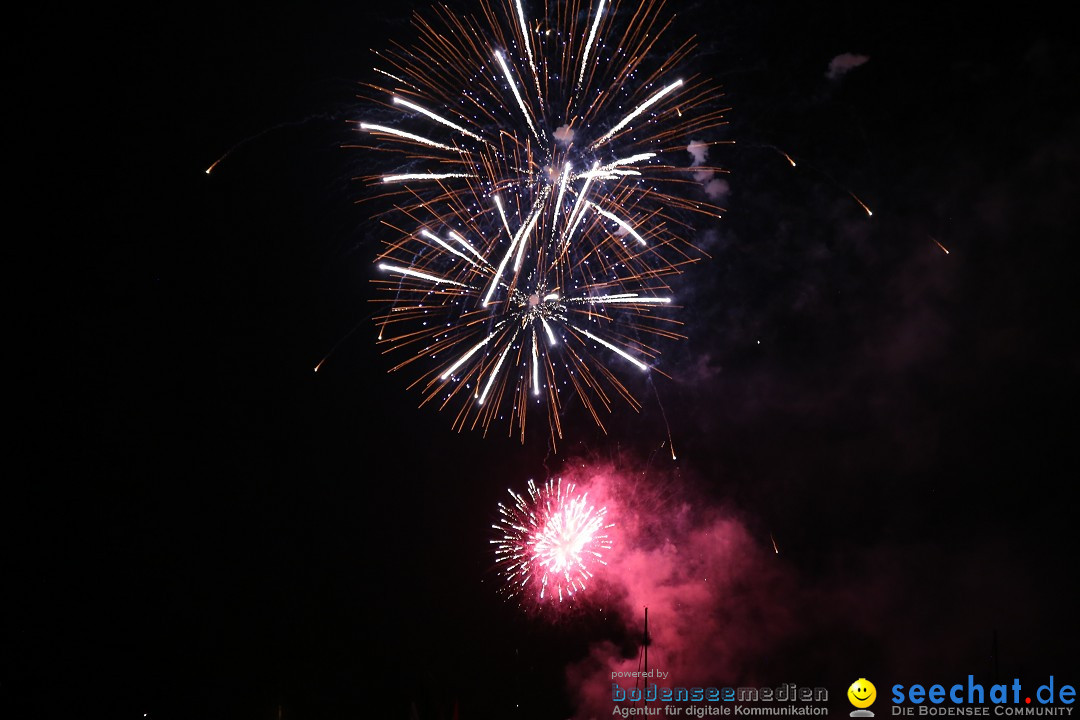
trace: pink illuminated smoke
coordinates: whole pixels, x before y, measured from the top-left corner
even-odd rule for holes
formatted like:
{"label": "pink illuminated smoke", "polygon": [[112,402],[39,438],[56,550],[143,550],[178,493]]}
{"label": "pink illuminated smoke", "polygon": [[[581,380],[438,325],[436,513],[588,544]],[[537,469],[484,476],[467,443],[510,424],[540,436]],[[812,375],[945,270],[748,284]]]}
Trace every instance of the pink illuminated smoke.
{"label": "pink illuminated smoke", "polygon": [[587,492],[579,493],[573,483],[564,484],[560,478],[539,487],[530,479],[527,497],[509,491],[514,500],[512,505],[499,504],[501,521],[493,526],[501,535],[490,542],[496,545],[496,560],[504,576],[508,594],[536,603],[563,602],[584,591],[600,566],[606,565],[602,554],[612,547],[607,531],[614,525],[607,523],[607,507],[597,507],[590,502]]}

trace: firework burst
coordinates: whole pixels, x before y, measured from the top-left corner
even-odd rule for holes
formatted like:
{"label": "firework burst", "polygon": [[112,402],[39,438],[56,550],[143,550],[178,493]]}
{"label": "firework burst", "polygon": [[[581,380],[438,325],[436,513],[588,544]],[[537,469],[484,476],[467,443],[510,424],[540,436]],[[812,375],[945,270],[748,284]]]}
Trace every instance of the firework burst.
{"label": "firework burst", "polygon": [[590,504],[587,493],[577,494],[575,485],[558,480],[550,480],[541,488],[529,480],[527,497],[508,491],[515,501],[512,505],[499,504],[501,521],[493,526],[501,535],[491,541],[496,547],[496,560],[505,578],[507,594],[537,603],[554,602],[562,603],[583,592],[599,567],[605,564],[603,552],[612,548],[607,531],[615,525],[607,523],[607,507],[597,508]]}
{"label": "firework burst", "polygon": [[380,54],[382,84],[369,84],[364,98],[389,119],[357,124],[367,147],[396,154],[396,172],[365,177],[394,208],[381,220],[393,233],[378,257],[379,342],[407,356],[391,369],[416,368],[422,403],[455,408],[454,428],[488,428],[501,419],[524,440],[528,407],[545,406],[552,443],[563,436],[561,417],[567,402],[578,399],[599,426],[618,396],[639,410],[635,396],[619,377],[656,368],[660,342],[681,337],[668,278],[704,256],[687,240],[692,212],[718,218],[723,210],[705,200],[686,166],[687,142],[721,124],[724,111],[713,108],[717,89],[686,70],[694,46],[688,41],[665,55],[656,48],[669,24],[660,20],[661,0],[622,10],[617,2],[541,4],[539,18],[530,17],[520,0],[498,7],[481,0],[479,16],[461,16],[442,6],[434,8],[435,20],[415,18],[415,42]]}

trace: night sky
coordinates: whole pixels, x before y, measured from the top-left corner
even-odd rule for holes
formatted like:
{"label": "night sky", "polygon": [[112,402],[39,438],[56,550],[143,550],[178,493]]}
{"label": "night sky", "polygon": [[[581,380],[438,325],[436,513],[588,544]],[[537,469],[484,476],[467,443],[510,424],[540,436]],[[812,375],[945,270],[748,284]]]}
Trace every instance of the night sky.
{"label": "night sky", "polygon": [[[975,12],[937,3],[767,3],[670,3],[678,15],[673,37],[698,33],[697,67],[722,85],[730,110],[709,159],[730,170],[723,220],[700,221],[693,240],[711,256],[678,278],[687,339],[662,347],[661,374],[634,386],[641,413],[617,402],[601,433],[579,405],[569,404],[562,444],[451,429],[451,416],[427,406],[375,345],[370,282],[383,228],[371,220],[361,176],[372,159],[354,149],[358,83],[372,80],[372,50],[410,38],[409,16],[425,4],[330,3],[301,7],[20,8],[10,17],[9,182],[5,264],[8,387],[0,629],[0,717],[305,718],[561,718],[583,717],[584,696],[606,691],[601,658],[637,658],[642,605],[657,628],[649,662],[685,670],[688,683],[828,686],[835,716],[848,714],[842,692],[859,676],[878,684],[1007,679],[1080,683],[1076,521],[1078,351],[1075,264],[1080,192],[1080,57],[1070,23],[1043,4]],[[489,528],[509,488],[573,473],[623,478],[649,547],[693,554],[722,586],[682,605],[644,580],[555,619],[527,614],[499,594]],[[645,562],[639,572],[675,572],[664,587],[685,598],[705,578]],[[676,613],[707,619],[702,636],[675,638]],[[865,60],[829,77],[830,61],[848,52]]]}

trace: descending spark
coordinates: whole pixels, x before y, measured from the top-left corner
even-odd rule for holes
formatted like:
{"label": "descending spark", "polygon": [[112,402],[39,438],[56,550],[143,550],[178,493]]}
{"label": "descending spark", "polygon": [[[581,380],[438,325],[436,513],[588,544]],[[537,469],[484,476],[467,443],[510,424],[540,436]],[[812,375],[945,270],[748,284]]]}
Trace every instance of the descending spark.
{"label": "descending spark", "polygon": [[365,318],[359,322],[346,334],[337,340],[327,353],[321,358],[312,371],[318,373],[336,351],[351,335],[371,318]]}
{"label": "descending spark", "polygon": [[668,85],[657,92],[639,106],[592,145],[594,149],[599,146],[604,144],[620,131],[626,127],[646,110],[672,91],[681,86],[684,82],[680,79]]}
{"label": "descending spark", "polygon": [[386,134],[411,140],[431,147],[453,151],[456,148],[414,134],[375,124],[365,123],[360,124],[361,129],[373,132]]}
{"label": "descending spark", "polygon": [[378,267],[383,270],[388,272],[392,272],[407,276],[426,280],[437,283],[444,283],[464,287],[468,287],[466,284],[445,278],[439,277],[431,274],[408,268],[382,263]]}
{"label": "descending spark", "polygon": [[309,115],[299,119],[282,122],[268,127],[235,143],[227,150],[205,170],[205,174],[209,174],[221,163],[229,157],[237,150],[241,147],[258,140],[269,134],[281,129],[300,126],[317,119],[322,119],[330,117],[326,115]]}
{"label": "descending spark", "polygon": [[474,266],[479,266],[476,262],[447,243],[437,236],[425,229],[421,230],[421,235],[432,240],[452,254],[464,260]]}
{"label": "descending spark", "polygon": [[930,236],[930,238],[946,255],[950,254],[950,251],[941,243],[937,239]]}
{"label": "descending spark", "polygon": [[[568,161],[564,167],[559,179],[559,188],[557,198],[555,204],[555,213],[561,213],[565,192],[572,167]],[[557,225],[557,217],[552,223],[552,238],[554,236]]]}
{"label": "descending spark", "polygon": [[529,29],[528,25],[525,21],[525,10],[522,6],[522,0],[513,0],[517,10],[517,22],[521,23],[522,33],[522,39],[525,43],[525,54],[529,59],[529,68],[536,68],[536,64],[534,59],[532,59],[532,44],[529,40]]}
{"label": "descending spark", "polygon": [[386,71],[376,67],[371,69],[390,78],[404,85],[405,81],[398,77]]}
{"label": "descending spark", "polygon": [[648,366],[621,349],[605,340],[585,330],[575,327],[574,329],[611,350],[640,368],[642,370],[648,370]]}
{"label": "descending spark", "polygon": [[588,178],[597,177],[609,179],[621,176],[640,176],[640,171],[634,170],[619,169],[620,166],[631,164],[655,157],[656,153],[641,153],[641,154],[626,158],[617,160],[602,167],[596,167],[577,176],[577,178]]}
{"label": "descending spark", "polygon": [[454,178],[472,178],[476,175],[461,173],[406,173],[408,174],[389,175],[382,177],[382,182],[387,183],[393,183],[411,180],[438,180]]}
{"label": "descending spark", "polygon": [[478,397],[479,404],[483,404],[492,385],[498,376],[501,367],[512,347],[512,341],[508,343],[501,354],[495,366],[490,373],[488,382],[485,387],[483,392]]}
{"label": "descending spark", "polygon": [[535,330],[531,334],[532,340],[532,357],[533,387],[533,392],[534,396],[539,395],[540,391],[539,372],[539,355]]}
{"label": "descending spark", "polygon": [[564,245],[569,242],[579,219],[581,214],[581,209],[586,200],[585,200],[589,186],[595,176],[595,171],[599,165],[595,162],[590,173],[586,174],[585,181],[582,186],[567,222],[563,240]]}
{"label": "descending spark", "polygon": [[526,246],[539,218],[543,203],[546,198],[548,188],[545,188],[538,199],[529,219],[521,232],[521,238],[517,256],[514,267],[515,271],[520,269]]}
{"label": "descending spark", "polygon": [[412,102],[394,95],[393,102],[420,113],[439,123],[456,130],[462,134],[483,142],[483,138],[461,126],[450,121]]}
{"label": "descending spark", "polygon": [[544,101],[540,83],[540,75],[535,62],[532,50],[532,44],[529,37],[529,29],[525,17],[523,8],[520,0],[515,0],[522,36],[529,66],[537,94],[538,101],[542,106]]}
{"label": "descending spark", "polygon": [[453,230],[449,230],[449,234],[474,255],[481,263],[488,264],[486,259],[464,238]]}
{"label": "descending spark", "polygon": [[213,162],[205,171],[205,174],[210,174],[212,170],[228,156],[228,153],[226,153]]}
{"label": "descending spark", "polygon": [[514,501],[510,506],[499,502],[500,521],[491,526],[499,535],[490,541],[495,547],[496,562],[504,578],[506,593],[523,601],[539,603],[563,602],[586,590],[590,581],[605,563],[604,553],[613,547],[607,531],[614,527],[614,523],[607,523],[607,507],[597,508],[589,502],[587,493],[579,494],[572,483],[563,484],[560,479],[549,481],[540,488],[530,479],[527,497],[508,491]]}
{"label": "descending spark", "polygon": [[492,333],[474,346],[445,371],[440,377],[445,380],[453,375],[457,369],[461,367],[466,362],[478,351],[486,345],[497,333],[497,331]]}
{"label": "descending spark", "polygon": [[777,147],[773,145],[767,145],[763,146],[773,150],[780,155],[788,162],[791,167],[798,167],[793,159],[788,153]]}
{"label": "descending spark", "polygon": [[771,532],[770,537],[774,551],[774,553],[778,555],[779,553],[778,545],[774,536]]}
{"label": "descending spark", "polygon": [[539,142],[543,142],[541,135],[534,124],[531,116],[518,90],[517,85],[513,78],[501,52],[496,51],[495,56],[499,63],[505,77],[530,129]]}
{"label": "descending spark", "polygon": [[614,167],[627,164],[632,164],[656,157],[656,153],[650,152],[646,152],[625,158],[616,160],[608,165],[607,167]]}
{"label": "descending spark", "polygon": [[[485,296],[483,306],[488,305],[494,292],[497,287],[510,256],[519,242],[524,246],[528,236],[535,224],[542,206],[543,196],[540,197],[530,212],[529,219],[522,225],[514,236],[510,246],[491,281],[488,292]],[[515,270],[520,267],[520,252],[519,258],[515,265]]]}
{"label": "descending spark", "polygon": [[866,204],[852,192],[848,191],[851,196],[864,210],[869,217],[873,215],[872,211],[868,208]]}
{"label": "descending spark", "polygon": [[666,297],[640,297],[632,293],[624,293],[626,294],[599,296],[591,297],[582,299],[588,302],[595,303],[622,303],[631,304],[670,303],[671,299]]}
{"label": "descending spark", "polygon": [[494,199],[508,236],[512,237],[513,234],[510,228],[500,196],[496,195]]}
{"label": "descending spark", "polygon": [[617,216],[603,209],[594,203],[589,203],[598,213],[611,220],[636,239],[643,245],[647,244],[645,240],[628,223]]}
{"label": "descending spark", "polygon": [[588,39],[585,45],[581,60],[580,70],[577,82],[579,91],[584,78],[586,68],[588,64],[589,54],[595,40],[597,30],[602,18],[605,1],[600,0],[595,14],[593,23],[589,33]]}
{"label": "descending spark", "polygon": [[555,336],[551,327],[546,318],[541,317],[541,321],[544,328],[549,339],[550,346],[553,346],[557,344],[557,340]]}
{"label": "descending spark", "polygon": [[482,305],[486,307],[490,304],[492,298],[497,288],[508,261],[520,237],[520,232],[514,236],[510,246],[505,254],[489,284],[488,291],[484,297]]}

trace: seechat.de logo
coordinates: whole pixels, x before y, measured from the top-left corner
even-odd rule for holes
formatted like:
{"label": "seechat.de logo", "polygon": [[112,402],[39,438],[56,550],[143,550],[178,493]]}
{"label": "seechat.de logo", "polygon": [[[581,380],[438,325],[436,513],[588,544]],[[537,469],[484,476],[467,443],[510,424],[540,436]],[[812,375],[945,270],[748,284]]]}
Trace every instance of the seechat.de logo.
{"label": "seechat.de logo", "polygon": [[850,713],[850,717],[874,717],[874,713],[868,709],[874,702],[876,698],[876,688],[872,683],[864,678],[860,678],[852,683],[847,692],[847,696],[851,704],[857,709]]}

